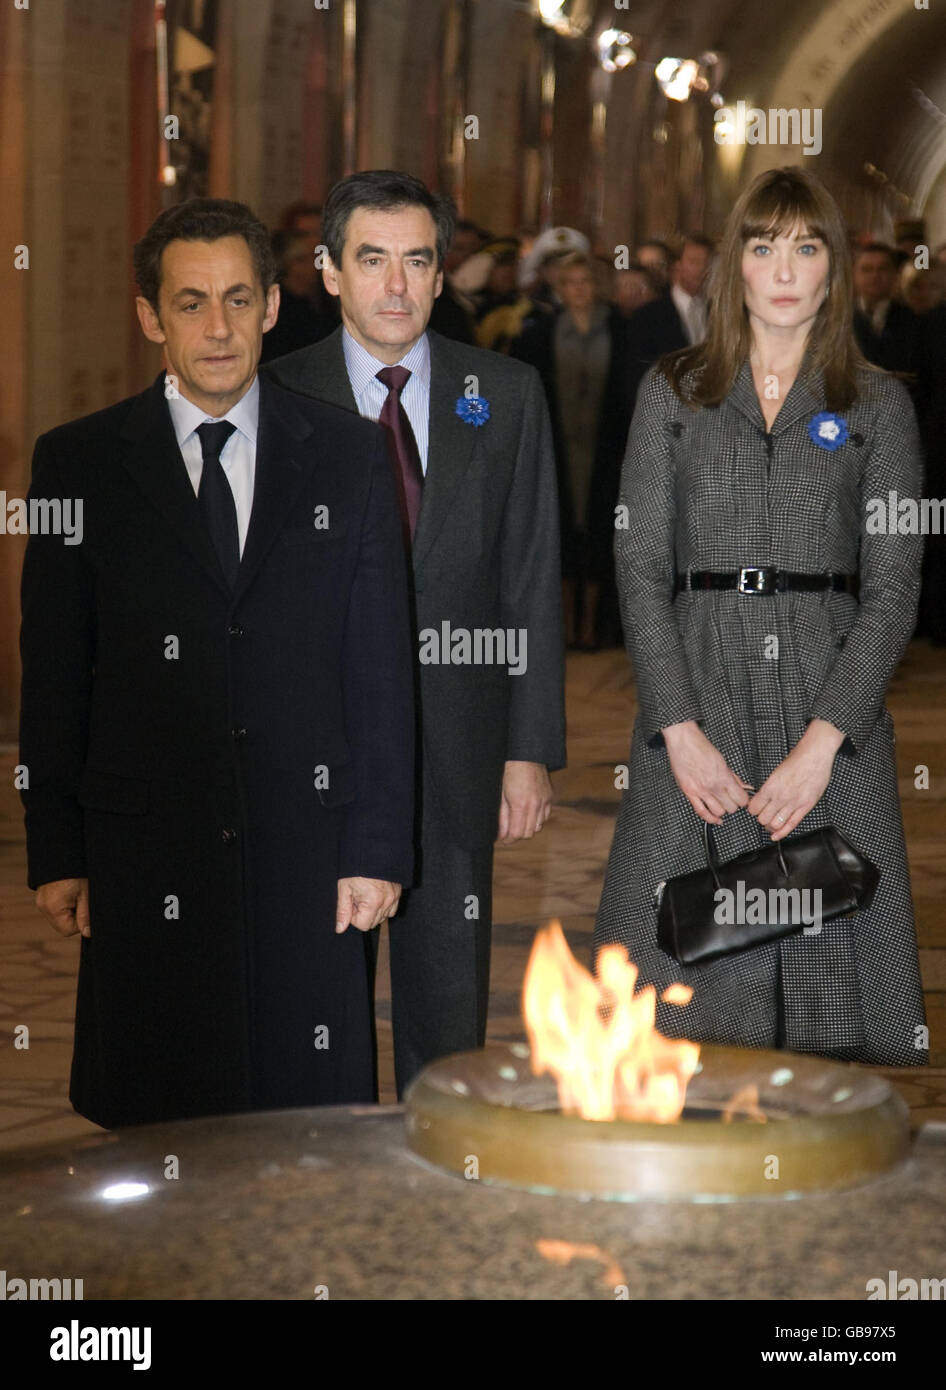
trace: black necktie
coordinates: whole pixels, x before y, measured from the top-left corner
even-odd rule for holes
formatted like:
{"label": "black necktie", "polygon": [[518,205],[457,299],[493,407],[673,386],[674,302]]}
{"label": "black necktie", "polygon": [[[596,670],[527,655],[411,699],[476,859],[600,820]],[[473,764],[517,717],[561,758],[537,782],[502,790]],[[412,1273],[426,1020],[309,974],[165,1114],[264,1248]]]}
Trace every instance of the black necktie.
{"label": "black necktie", "polygon": [[388,394],[379,416],[379,422],[386,430],[393,459],[396,464],[395,473],[403,524],[412,540],[415,533],[424,481],[417,442],[401,399],[401,392],[412,372],[401,366],[385,367],[376,373],[377,378],[388,388]]}
{"label": "black necktie", "polygon": [[240,561],[239,535],[236,510],[233,494],[220,460],[220,455],[227,441],[236,428],[232,422],[225,421],[207,422],[197,427],[202,449],[203,464],[198,491],[198,498],[224,574],[231,589],[235,587]]}

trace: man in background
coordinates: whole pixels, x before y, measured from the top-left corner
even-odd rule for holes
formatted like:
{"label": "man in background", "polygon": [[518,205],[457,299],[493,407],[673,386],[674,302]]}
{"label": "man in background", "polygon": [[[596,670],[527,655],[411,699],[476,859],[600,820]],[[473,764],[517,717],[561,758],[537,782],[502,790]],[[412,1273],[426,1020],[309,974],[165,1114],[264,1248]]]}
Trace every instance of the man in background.
{"label": "man in background", "polygon": [[861,349],[868,361],[889,371],[917,374],[921,368],[921,346],[920,323],[917,315],[896,297],[898,278],[898,258],[894,249],[881,243],[870,243],[857,249],[854,256],[853,275],[855,298],[854,331]]}
{"label": "man in background", "polygon": [[684,240],[671,263],[669,292],[644,305],[628,319],[626,357],[628,365],[626,379],[626,404],[629,419],[632,415],[640,382],[650,367],[663,355],[703,340],[707,330],[707,306],[704,292],[714,250],[712,240],[700,235],[692,235]]}

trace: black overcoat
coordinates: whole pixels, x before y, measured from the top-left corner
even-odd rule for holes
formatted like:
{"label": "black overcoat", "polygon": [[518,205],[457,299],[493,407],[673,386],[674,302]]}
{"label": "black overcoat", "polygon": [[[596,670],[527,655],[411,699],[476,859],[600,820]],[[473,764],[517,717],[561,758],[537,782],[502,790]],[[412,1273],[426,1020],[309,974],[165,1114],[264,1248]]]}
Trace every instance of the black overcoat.
{"label": "black overcoat", "polygon": [[408,883],[412,873],[413,699],[405,557],[383,431],[371,423],[262,381],[253,509],[236,590],[227,588],[173,432],[161,375],[149,391],[42,436],[36,446],[31,496],[83,499],[82,544],[49,534],[29,537],[23,576],[21,759],[30,772],[25,801],[30,887],[72,876],[90,879],[91,939],[82,939],[71,1098],[78,1112],[106,1126],[257,1108],[373,1099],[374,1083],[370,993],[363,934],[334,931],[337,878],[357,875]]}

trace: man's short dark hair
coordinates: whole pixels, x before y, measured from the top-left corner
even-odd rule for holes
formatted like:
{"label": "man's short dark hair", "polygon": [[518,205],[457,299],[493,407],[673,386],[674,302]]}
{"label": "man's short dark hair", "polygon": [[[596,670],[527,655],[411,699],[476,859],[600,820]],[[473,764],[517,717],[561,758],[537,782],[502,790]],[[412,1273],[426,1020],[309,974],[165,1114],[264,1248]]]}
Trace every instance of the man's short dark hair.
{"label": "man's short dark hair", "polygon": [[276,273],[269,231],[245,204],[230,200],[195,197],[164,210],[135,245],[133,255],[136,280],[142,296],[157,310],[162,275],[161,258],[166,247],[174,240],[215,241],[226,236],[240,236],[248,243],[256,274],[265,293],[275,281]]}
{"label": "man's short dark hair", "polygon": [[855,247],[854,254],[855,261],[865,254],[882,254],[887,257],[892,269],[896,270],[900,263],[900,255],[895,248],[885,243],[874,241]]}
{"label": "man's short dark hair", "polygon": [[456,208],[451,198],[430,191],[421,180],[403,172],[391,170],[370,170],[353,174],[336,183],[328,195],[323,209],[322,236],[334,266],[341,269],[342,255],[349,220],[355,209],[364,208],[385,211],[393,211],[412,206],[421,206],[429,212],[436,226],[437,267],[441,269],[454,232],[456,221]]}
{"label": "man's short dark hair", "polygon": [[657,248],[662,254],[668,262],[671,258],[671,249],[666,242],[655,238],[648,238],[638,243],[638,251],[646,247]]}
{"label": "man's short dark hair", "polygon": [[682,236],[673,248],[671,258],[672,263],[676,263],[682,255],[686,245],[696,245],[707,251],[710,255],[714,255],[716,251],[716,243],[709,237],[700,233],[689,233]]}

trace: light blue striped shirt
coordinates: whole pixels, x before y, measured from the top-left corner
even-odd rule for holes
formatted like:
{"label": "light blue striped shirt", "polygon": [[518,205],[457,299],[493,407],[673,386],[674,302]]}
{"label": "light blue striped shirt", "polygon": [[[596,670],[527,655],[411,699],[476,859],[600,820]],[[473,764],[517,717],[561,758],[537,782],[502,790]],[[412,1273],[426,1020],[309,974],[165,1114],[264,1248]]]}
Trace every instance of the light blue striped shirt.
{"label": "light blue striped shirt", "polygon": [[[426,332],[397,363],[410,371],[411,375],[401,393],[401,400],[415,436],[423,472],[426,476],[429,433],[430,355]],[[370,354],[343,328],[342,341],[346,366],[354,397],[361,416],[377,422],[389,390],[376,376],[377,372],[388,365]]]}

